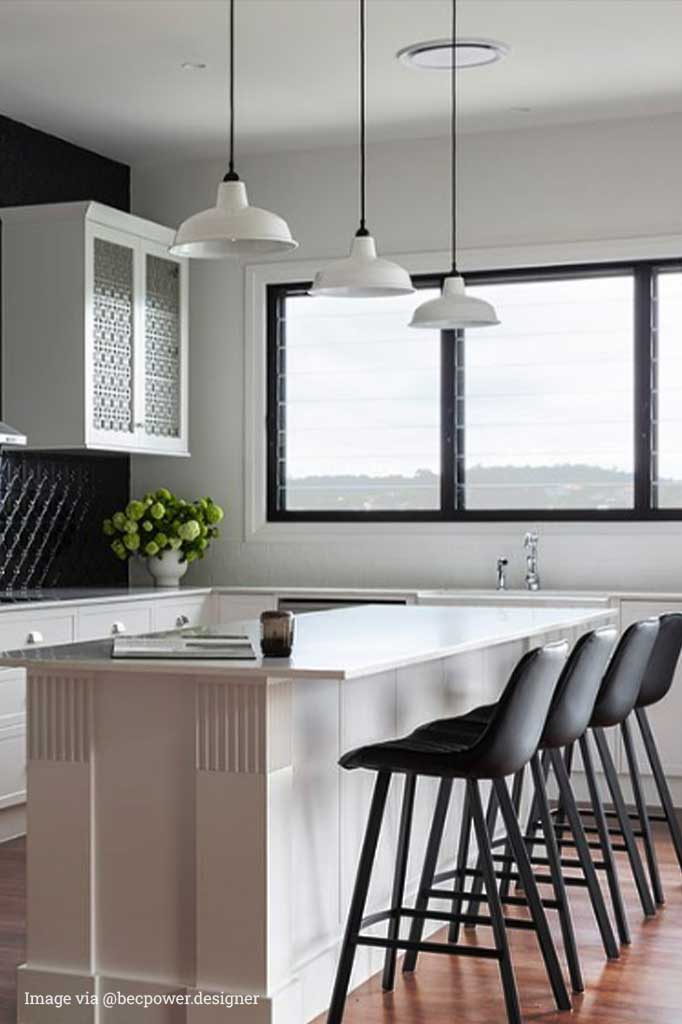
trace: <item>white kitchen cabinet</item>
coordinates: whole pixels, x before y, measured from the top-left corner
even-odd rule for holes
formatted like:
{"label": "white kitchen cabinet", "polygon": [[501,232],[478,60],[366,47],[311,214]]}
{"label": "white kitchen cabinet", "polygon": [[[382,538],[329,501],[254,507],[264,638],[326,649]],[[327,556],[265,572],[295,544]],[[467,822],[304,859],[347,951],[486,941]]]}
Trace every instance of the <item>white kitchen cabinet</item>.
{"label": "white kitchen cabinet", "polygon": [[150,632],[152,627],[152,609],[150,604],[139,602],[121,602],[88,610],[82,610],[78,615],[77,634],[78,640],[86,641],[126,634],[133,635]]}
{"label": "white kitchen cabinet", "polygon": [[29,446],[42,449],[87,449],[188,456],[188,263],[168,254],[174,231],[94,202],[86,202],[1,209],[2,255],[3,416],[28,434]]}
{"label": "white kitchen cabinet", "polygon": [[207,625],[211,620],[211,595],[198,596],[181,598],[166,598],[155,603],[152,609],[152,630],[157,631],[174,629],[186,626]]}
{"label": "white kitchen cabinet", "polygon": [[[655,736],[663,767],[667,777],[682,777],[682,745],[680,741],[680,724],[682,720],[682,664],[678,663],[673,683],[669,692],[663,700],[647,709],[647,713]],[[669,601],[639,601],[621,600],[621,622],[623,630],[632,623],[651,616],[658,616],[668,612],[682,612],[682,602],[673,600]],[[639,728],[633,719],[632,728],[636,741],[639,765],[644,774],[651,774],[649,763],[640,739]],[[621,766],[621,771],[626,771],[627,767],[623,756]]]}

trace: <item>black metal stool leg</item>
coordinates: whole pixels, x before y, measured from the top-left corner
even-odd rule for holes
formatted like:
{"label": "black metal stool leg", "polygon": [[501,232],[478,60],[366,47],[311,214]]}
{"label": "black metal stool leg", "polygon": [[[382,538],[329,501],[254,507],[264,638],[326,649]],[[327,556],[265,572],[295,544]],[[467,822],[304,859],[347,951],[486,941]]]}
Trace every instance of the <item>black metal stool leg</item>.
{"label": "black metal stool leg", "polygon": [[673,843],[680,868],[682,871],[682,828],[678,819],[668,784],[662,766],[656,743],[645,708],[637,708],[635,712],[647,755],[650,763],[664,814],[666,819]]}
{"label": "black metal stool leg", "polygon": [[509,1024],[522,1024],[517,988],[511,959],[502,907],[500,900],[490,844],[490,839],[483,813],[478,782],[474,780],[467,780],[467,791],[470,796],[474,824],[480,856],[481,869],[484,881],[495,945],[500,954],[500,970]]}
{"label": "black metal stool leg", "polygon": [[561,859],[545,785],[545,778],[537,752],[531,760],[531,770],[536,793],[550,873],[552,878],[552,885],[558,906],[558,911],[564,946],[573,992],[584,992],[584,986],[567,892],[562,870]]}
{"label": "black metal stool leg", "polygon": [[608,787],[618,819],[620,829],[622,833],[635,882],[644,914],[651,917],[655,916],[656,910],[648,885],[638,848],[615,768],[604,732],[599,727],[593,730],[597,747],[604,770]]}
{"label": "black metal stool leg", "polygon": [[570,1010],[572,1005],[565,983],[527,851],[505,781],[501,779],[494,782],[507,831],[522,880],[528,905],[535,927],[540,949],[546,968],[557,1006],[561,1010]]}
{"label": "black metal stool leg", "polygon": [[[465,871],[467,867],[473,821],[470,795],[468,786],[466,786],[462,811],[462,818],[456,866],[455,884],[456,890],[460,892],[464,890],[466,881]],[[459,941],[461,923],[458,919],[450,923],[448,934],[448,942],[455,944]],[[452,910],[454,916],[462,913],[463,899],[459,897],[453,901]]]}
{"label": "black metal stool leg", "polygon": [[[563,759],[567,775],[570,778],[572,771],[574,756],[574,745],[572,743],[565,747]],[[557,811],[555,818],[555,822],[559,830],[559,838],[563,837],[564,822],[566,817],[565,812],[560,795],[559,795]]]}
{"label": "black metal stool leg", "polygon": [[[391,906],[396,915],[389,921],[387,937],[395,941],[399,936],[401,920],[400,912],[403,902],[409,852],[416,785],[416,775],[408,774],[405,778],[403,799],[396,857]],[[386,950],[382,982],[382,988],[386,991],[391,990],[394,986],[397,951],[389,948]]]}
{"label": "black metal stool leg", "polygon": [[[520,813],[525,771],[525,765],[514,776],[512,787],[512,803],[518,820]],[[500,893],[503,898],[509,896],[511,887],[511,880],[507,878],[502,880],[500,887]],[[512,855],[512,848],[508,837],[504,849],[504,853],[507,857]],[[494,830],[491,834],[494,836]]]}
{"label": "black metal stool leg", "polygon": [[569,778],[561,755],[558,750],[552,752],[552,762],[564,807],[588,890],[607,959],[618,959],[620,954],[606,908],[599,882]]}
{"label": "black metal stool leg", "polygon": [[391,779],[391,772],[379,772],[376,781],[358,868],[336,975],[332,997],[327,1017],[327,1024],[341,1024],[356,950],[358,936],[364,912],[365,906]]}
{"label": "black metal stool leg", "polygon": [[[415,907],[415,911],[423,911],[427,908],[429,900],[428,890],[432,887],[442,840],[451,795],[453,779],[443,778],[440,784],[430,831]],[[424,918],[414,917],[412,923],[409,936],[410,942],[420,942],[422,937],[424,924]],[[415,970],[417,959],[417,951],[408,950],[404,956],[402,971],[410,972]]]}
{"label": "black metal stool leg", "polygon": [[621,730],[638,817],[641,828],[650,881],[654,899],[658,905],[663,905],[665,901],[658,865],[656,852],[653,838],[635,749],[629,722],[627,719],[621,723]]}
{"label": "black metal stool leg", "polygon": [[[527,849],[531,858],[534,854],[536,844],[535,837],[538,831],[539,817],[538,796],[534,789],[527,821],[527,825],[525,833]],[[541,764],[544,778],[546,783],[549,776],[551,761],[550,751],[546,750],[542,752]]]}
{"label": "black metal stool leg", "polygon": [[592,755],[586,733],[580,740],[580,749],[594,817],[600,843],[602,856],[606,867],[607,878],[619,939],[622,944],[630,945],[631,940],[630,933],[618,877],[617,868],[609,833],[608,825],[600,795]]}
{"label": "black metal stool leg", "polygon": [[[486,812],[486,824],[487,832],[493,843],[499,810],[499,806],[494,787],[491,786]],[[481,896],[483,889],[483,875],[479,874],[473,878],[471,890],[473,898],[469,901],[467,912],[472,915],[478,915],[480,911]],[[479,851],[476,867],[478,872],[482,872],[481,855]],[[465,924],[465,930],[475,930],[476,924]]]}

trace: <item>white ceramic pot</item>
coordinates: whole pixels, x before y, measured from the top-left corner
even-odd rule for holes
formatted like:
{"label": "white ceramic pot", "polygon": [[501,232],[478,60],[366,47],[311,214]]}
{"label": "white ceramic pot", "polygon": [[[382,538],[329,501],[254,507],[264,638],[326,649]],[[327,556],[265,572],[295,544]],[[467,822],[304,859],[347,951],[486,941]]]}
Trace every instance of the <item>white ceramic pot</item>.
{"label": "white ceramic pot", "polygon": [[147,568],[154,579],[155,586],[166,588],[178,588],[181,580],[188,568],[188,562],[182,559],[181,551],[166,549],[158,556],[150,557],[146,559]]}

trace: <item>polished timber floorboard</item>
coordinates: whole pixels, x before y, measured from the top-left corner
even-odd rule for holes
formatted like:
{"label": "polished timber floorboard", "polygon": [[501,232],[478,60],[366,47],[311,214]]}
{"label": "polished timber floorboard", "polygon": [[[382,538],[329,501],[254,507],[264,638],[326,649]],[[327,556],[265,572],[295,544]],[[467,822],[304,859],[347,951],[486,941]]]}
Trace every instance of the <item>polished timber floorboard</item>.
{"label": "polished timber floorboard", "polygon": [[[618,862],[632,933],[632,946],[624,949],[619,961],[606,964],[585,889],[571,888],[570,893],[585,978],[585,993],[574,998],[574,1013],[556,1013],[533,933],[513,930],[509,934],[525,1021],[553,1024],[682,1024],[682,877],[666,834],[656,833],[667,904],[654,920],[644,923],[634,886],[629,883],[627,867],[620,854]],[[379,974],[350,995],[343,1024],[502,1024],[506,1018],[497,965],[488,961],[422,954],[415,974],[402,976],[398,968],[395,992],[384,995],[381,990]],[[479,928],[477,933],[462,931],[462,942],[489,944],[490,931]],[[548,912],[556,944],[560,941],[556,913]],[[323,1015],[314,1024],[325,1024]]]}
{"label": "polished timber floorboard", "polygon": [[[570,892],[585,975],[586,992],[575,999],[575,1011],[572,1015],[553,1012],[551,997],[532,933],[513,931],[510,935],[525,1020],[554,1024],[682,1024],[682,878],[666,835],[656,834],[667,902],[655,920],[643,923],[634,885],[629,884],[626,864],[619,858],[634,942],[617,963],[605,964],[585,891],[573,888]],[[394,994],[382,995],[379,975],[350,995],[344,1024],[484,1024],[501,1024],[506,1019],[496,965],[484,961],[423,955],[416,973],[405,980],[399,973]],[[0,845],[0,1024],[13,1024],[16,1020],[15,969],[24,958],[25,928],[25,847],[22,839]],[[550,920],[558,942],[556,914],[550,913]],[[471,933],[463,932],[465,942],[477,941]],[[481,943],[487,942],[486,930],[479,929]],[[324,1024],[323,1016],[315,1024]]]}

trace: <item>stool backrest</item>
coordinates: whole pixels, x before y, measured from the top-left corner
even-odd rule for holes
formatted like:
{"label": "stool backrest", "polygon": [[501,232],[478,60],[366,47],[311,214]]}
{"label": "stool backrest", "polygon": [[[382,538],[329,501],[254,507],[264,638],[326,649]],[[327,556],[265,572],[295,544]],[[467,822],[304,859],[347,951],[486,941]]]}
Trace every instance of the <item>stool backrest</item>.
{"label": "stool backrest", "polygon": [[672,684],[676,667],[682,646],[682,613],[667,613],[659,617],[659,631],[645,672],[636,706],[643,707],[659,702],[668,692]]}
{"label": "stool backrest", "polygon": [[616,626],[609,626],[583,634],[575,644],[562,670],[540,744],[543,749],[561,748],[578,740],[585,732],[590,722],[606,667],[617,640],[618,632]]}
{"label": "stool backrest", "polygon": [[594,727],[607,727],[619,724],[627,718],[637,702],[644,677],[659,629],[659,618],[651,618],[630,625],[622,635],[604,675],[590,723]]}
{"label": "stool backrest", "polygon": [[516,665],[486,729],[468,753],[476,765],[476,773],[479,778],[499,778],[514,774],[527,763],[537,750],[560,675],[568,653],[568,645],[566,640],[528,651]]}

